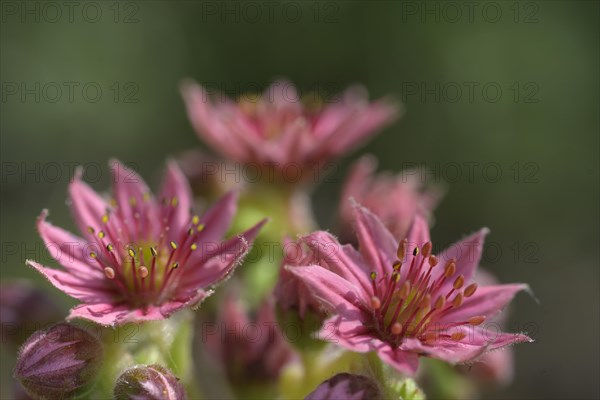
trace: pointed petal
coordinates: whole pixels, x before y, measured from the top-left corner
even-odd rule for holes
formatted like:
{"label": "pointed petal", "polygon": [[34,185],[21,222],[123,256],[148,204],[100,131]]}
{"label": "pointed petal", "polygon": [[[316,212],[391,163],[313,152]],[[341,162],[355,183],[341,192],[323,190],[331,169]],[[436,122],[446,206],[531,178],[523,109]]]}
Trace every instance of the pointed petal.
{"label": "pointed petal", "polygon": [[448,323],[465,321],[474,316],[485,316],[488,321],[504,308],[514,297],[518,292],[523,290],[528,291],[529,287],[525,284],[506,284],[499,285],[479,287],[475,293],[470,297],[465,299],[460,307],[448,310],[440,319],[440,323]]}
{"label": "pointed petal", "polygon": [[32,260],[27,260],[26,263],[35,269],[45,277],[54,286],[66,294],[76,299],[86,302],[111,301],[116,297],[116,292],[114,287],[106,282],[106,279],[87,279],[70,274],[66,272],[44,266]]}
{"label": "pointed petal", "polygon": [[[451,259],[456,260],[456,271],[455,276],[464,275],[465,282],[469,282],[472,278],[479,264],[483,250],[485,238],[490,230],[486,228],[482,228],[477,232],[452,245],[443,251],[438,255],[439,259],[439,263],[442,268],[435,268],[432,277],[437,278],[443,274],[444,270],[443,266]],[[444,293],[451,288],[454,279],[447,279],[438,291]]]}
{"label": "pointed petal", "polygon": [[[127,167],[118,160],[111,160],[109,163],[113,176],[113,191],[118,207],[118,211],[126,225],[132,226],[136,224],[134,214],[137,212],[144,215],[151,202],[148,197],[152,195],[144,180],[133,170]],[[133,227],[130,227],[130,233],[134,233]],[[153,210],[151,215],[155,215]]]}
{"label": "pointed petal", "polygon": [[367,209],[357,203],[354,204],[355,228],[359,243],[359,249],[365,260],[375,271],[379,276],[383,276],[390,269],[395,257],[398,243],[377,216],[376,216]]}
{"label": "pointed petal", "polygon": [[102,215],[104,215],[109,207],[105,200],[86,184],[82,180],[83,169],[77,168],[73,181],[69,185],[69,195],[72,203],[71,210],[75,221],[80,231],[85,234],[88,234],[88,227],[99,228]]}
{"label": "pointed petal", "polygon": [[239,195],[238,191],[232,190],[219,199],[201,218],[201,222],[199,222],[205,226],[199,238],[202,242],[215,243],[219,243],[225,235],[231,224],[233,218],[237,210],[237,203]]}
{"label": "pointed petal", "polygon": [[169,200],[176,199],[177,203],[175,208],[171,217],[171,233],[178,234],[184,226],[190,222],[190,211],[193,205],[191,189],[186,178],[175,161],[169,160],[167,163],[167,168],[162,189],[160,198]]}
{"label": "pointed petal", "polygon": [[320,266],[307,266],[305,267],[285,267],[305,283],[311,295],[326,308],[350,320],[355,319],[366,320],[368,316],[363,310],[365,310],[365,300],[362,296],[363,291],[352,283],[336,274]]}
{"label": "pointed petal", "polygon": [[371,335],[368,328],[359,320],[348,320],[336,315],[324,321],[321,328],[316,336],[321,340],[327,341],[346,348],[352,351],[363,353],[373,351],[375,345],[381,343]]}
{"label": "pointed petal", "polygon": [[342,246],[330,233],[322,231],[316,231],[300,239],[312,250],[314,256],[314,260],[321,265],[328,268],[356,286],[363,289],[364,295],[367,296],[371,291],[371,284],[368,277],[369,271],[367,266],[356,264],[362,261],[354,249],[349,245]]}
{"label": "pointed petal", "polygon": [[214,286],[229,278],[235,268],[241,263],[248,252],[256,236],[260,230],[268,220],[264,219],[256,225],[239,235],[217,245],[202,246],[197,255],[185,266],[183,282],[184,287],[188,289],[199,289]]}
{"label": "pointed petal", "polygon": [[[43,210],[37,221],[37,225],[38,231],[51,256],[69,271],[80,276],[102,278],[104,275],[98,267],[90,265],[88,260],[89,252],[93,249],[84,240],[58,227],[56,227],[46,221],[48,210]],[[88,254],[84,253],[88,250]]]}
{"label": "pointed petal", "polygon": [[[417,339],[408,339],[399,347],[403,350],[413,352],[419,355],[434,358],[453,364],[460,363],[475,359],[489,349],[485,343],[477,344],[472,344],[462,343],[450,340],[442,340],[437,342],[432,345],[426,345]],[[462,339],[465,341],[468,339]]]}

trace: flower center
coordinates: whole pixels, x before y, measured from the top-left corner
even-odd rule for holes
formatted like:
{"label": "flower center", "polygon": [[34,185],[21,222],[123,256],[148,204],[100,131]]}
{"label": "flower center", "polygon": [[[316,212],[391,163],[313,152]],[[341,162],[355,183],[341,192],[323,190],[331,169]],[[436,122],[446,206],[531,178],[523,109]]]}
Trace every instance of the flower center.
{"label": "flower center", "polygon": [[[180,277],[177,271],[182,270],[194,251],[198,249],[197,238],[204,228],[196,214],[192,217],[187,228],[175,235],[170,232],[175,208],[179,206],[177,197],[162,201],[162,220],[155,222],[160,222],[160,233],[156,241],[151,238],[153,229],[149,219],[141,230],[142,216],[151,212],[146,209],[136,210],[136,200],[132,198],[130,204],[133,209],[133,218],[137,221],[132,225],[119,218],[110,218],[108,213],[103,216],[101,229],[88,228],[90,234],[94,235],[96,243],[92,244],[94,249],[88,254],[103,271],[106,278],[113,281],[123,299],[134,307],[143,307],[153,304],[158,306],[172,297]],[[168,236],[177,240],[167,240]],[[120,213],[115,208],[114,213]]]}
{"label": "flower center", "polygon": [[[440,261],[432,253],[432,245],[430,241],[422,245],[421,250],[417,245],[407,257],[408,240],[404,239],[400,242],[397,253],[397,259],[393,264],[391,273],[379,278],[376,272],[371,272],[370,276],[373,293],[370,306],[374,319],[373,328],[379,335],[381,339],[395,346],[400,345],[404,338],[417,338],[426,342],[432,342],[438,340],[448,340],[461,341],[465,336],[464,332],[458,331],[451,334],[446,329],[464,325],[478,325],[484,322],[485,317],[473,317],[468,320],[441,326],[435,323],[450,310],[458,308],[462,305],[464,298],[472,296],[478,287],[474,282],[464,288],[465,280],[463,275],[456,276],[456,262],[453,258],[447,262],[441,274],[431,274]],[[455,279],[450,289],[446,283],[451,279]]]}

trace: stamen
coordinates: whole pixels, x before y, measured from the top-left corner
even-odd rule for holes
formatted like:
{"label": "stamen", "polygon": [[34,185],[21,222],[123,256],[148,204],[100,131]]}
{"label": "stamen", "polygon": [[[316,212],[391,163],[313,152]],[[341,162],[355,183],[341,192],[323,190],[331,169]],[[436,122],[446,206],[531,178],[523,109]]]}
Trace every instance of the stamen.
{"label": "stamen", "polygon": [[443,308],[445,304],[446,300],[444,296],[439,296],[436,301],[434,305],[434,308],[439,310]]}
{"label": "stamen", "polygon": [[416,257],[419,253],[419,248],[417,245],[413,251],[413,256],[415,256]]}
{"label": "stamen", "polygon": [[102,217],[102,221],[105,225],[108,222],[109,218],[108,214],[104,214]]}
{"label": "stamen", "polygon": [[156,249],[154,247],[150,247],[150,250],[153,257],[157,257],[157,253],[158,254]]}
{"label": "stamen", "polygon": [[403,328],[401,324],[397,322],[394,322],[391,327],[391,330],[392,334],[397,335],[398,335],[402,332],[402,328]]}
{"label": "stamen", "polygon": [[398,260],[393,263],[393,270],[395,271],[399,271],[402,265],[402,262]]}
{"label": "stamen", "polygon": [[88,226],[88,228],[87,228],[89,233],[94,234],[95,232],[94,228],[90,226]]}
{"label": "stamen", "polygon": [[402,261],[405,258],[407,245],[408,244],[408,240],[406,238],[401,241],[400,242],[397,251],[397,258]]}
{"label": "stamen", "polygon": [[177,244],[173,241],[170,242],[170,245],[174,251],[175,250],[177,249]]}
{"label": "stamen", "polygon": [[453,286],[453,287],[455,290],[459,290],[464,284],[464,280],[465,280],[463,275],[459,275],[455,280]]}
{"label": "stamen", "polygon": [[146,278],[149,274],[148,269],[144,266],[140,266],[140,267],[138,271],[139,274],[142,279]]}
{"label": "stamen", "polygon": [[114,269],[110,267],[106,267],[105,269],[104,267],[104,272],[106,277],[111,280],[115,278],[115,273]]}
{"label": "stamen", "polygon": [[177,269],[179,266],[179,264],[180,263],[176,262],[172,264],[171,267],[173,269]]}
{"label": "stamen", "polygon": [[110,243],[109,242],[106,246],[107,251],[112,252],[113,250],[113,245]]}
{"label": "stamen", "polygon": [[204,230],[205,226],[205,224],[199,224],[197,227],[197,232],[200,232]]}
{"label": "stamen", "polygon": [[463,301],[463,295],[462,293],[458,293],[454,298],[452,302],[452,307],[455,308],[459,308]]}
{"label": "stamen", "polygon": [[432,247],[432,243],[429,241],[424,244],[423,245],[422,250],[422,254],[425,259],[431,255]]}
{"label": "stamen", "polygon": [[466,337],[466,333],[461,331],[457,332],[454,332],[451,336],[451,340],[455,341],[459,341],[465,338]]}
{"label": "stamen", "polygon": [[446,264],[445,269],[444,276],[447,278],[451,277],[456,271],[456,264],[454,260],[451,260]]}
{"label": "stamen", "polygon": [[371,307],[375,310],[376,310],[380,309],[381,305],[381,301],[380,300],[377,296],[373,296],[371,299]]}
{"label": "stamen", "polygon": [[439,260],[435,255],[431,255],[430,257],[429,255],[429,263],[431,267],[435,267],[439,262]]}
{"label": "stamen", "polygon": [[101,239],[103,239],[105,236],[105,232],[103,231],[99,231],[98,233],[98,237]]}
{"label": "stamen", "polygon": [[477,288],[478,287],[476,283],[472,283],[465,288],[464,292],[464,296],[468,298],[469,297],[470,297],[476,292]]}
{"label": "stamen", "polygon": [[468,322],[470,325],[475,326],[481,325],[485,320],[487,318],[484,316],[477,316],[469,319]]}
{"label": "stamen", "polygon": [[198,225],[199,221],[199,217],[198,215],[194,215],[192,219],[192,224],[194,225]]}

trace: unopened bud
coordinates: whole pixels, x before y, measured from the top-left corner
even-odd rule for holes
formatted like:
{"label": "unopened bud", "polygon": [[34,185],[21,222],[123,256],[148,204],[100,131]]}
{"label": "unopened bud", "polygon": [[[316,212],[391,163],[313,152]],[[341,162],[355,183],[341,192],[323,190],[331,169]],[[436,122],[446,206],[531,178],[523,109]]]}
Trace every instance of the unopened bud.
{"label": "unopened bud", "polygon": [[327,380],[322,383],[311,393],[304,400],[346,399],[366,400],[369,399],[378,399],[382,398],[381,392],[376,383],[370,378],[365,376],[346,373],[340,373]]}
{"label": "unopened bud", "polygon": [[118,379],[114,388],[114,398],[117,400],[142,399],[147,400],[183,400],[187,398],[184,387],[176,376],[168,369],[162,366],[154,364],[155,365],[141,365],[132,367],[126,370]]}
{"label": "unopened bud", "polygon": [[103,361],[103,349],[99,340],[85,330],[66,323],[60,323],[45,330],[36,332],[25,342],[19,353],[14,373],[15,378],[19,380],[26,391],[35,398],[51,399],[64,399],[78,396],[85,392],[93,383],[96,374]]}

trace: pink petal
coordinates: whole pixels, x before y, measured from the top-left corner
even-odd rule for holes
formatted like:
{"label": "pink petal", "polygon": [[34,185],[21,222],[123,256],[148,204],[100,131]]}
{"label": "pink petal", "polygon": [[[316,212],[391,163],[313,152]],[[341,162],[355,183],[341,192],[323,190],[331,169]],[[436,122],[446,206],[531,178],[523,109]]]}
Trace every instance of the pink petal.
{"label": "pink petal", "polygon": [[363,289],[364,297],[373,291],[371,289],[371,283],[368,277],[369,272],[366,266],[357,264],[362,261],[350,245],[342,246],[332,235],[327,232],[321,231],[316,231],[300,239],[312,250],[316,261],[321,265],[325,264],[330,269],[345,279],[351,282],[357,287]]}
{"label": "pink petal", "polygon": [[[117,160],[111,160],[109,164],[111,168],[113,176],[113,190],[116,201],[118,205],[118,211],[124,221],[125,227],[129,228],[131,240],[137,238],[134,226],[136,225],[136,219],[134,215],[136,211],[144,217],[149,211],[151,216],[155,215],[154,202],[147,198],[152,195],[143,179],[134,171],[127,167]],[[135,202],[135,206],[131,203]]]}
{"label": "pink petal", "polygon": [[333,343],[355,352],[365,353],[374,350],[375,346],[380,344],[380,341],[373,336],[360,320],[348,320],[338,316],[334,316],[324,321],[322,326],[317,335],[319,339]]}
{"label": "pink petal", "polygon": [[354,207],[356,227],[355,227],[359,243],[359,249],[366,262],[373,267],[374,271],[381,277],[385,275],[390,269],[395,258],[398,243],[389,231],[383,224],[380,219],[368,210],[355,202]]}
{"label": "pink petal", "polygon": [[69,186],[69,192],[72,205],[71,209],[73,214],[74,219],[80,231],[85,234],[88,234],[88,227],[92,227],[97,228],[100,224],[101,217],[105,214],[109,207],[105,200],[101,197],[85,183],[81,179],[83,172],[81,168],[78,168],[73,180]]}
{"label": "pink petal", "polygon": [[212,243],[219,243],[226,233],[230,226],[233,218],[237,210],[237,204],[239,193],[234,190],[229,192],[219,199],[201,218],[201,222],[199,222],[205,226],[199,237],[203,242]]}
{"label": "pink petal", "polygon": [[412,352],[420,355],[438,359],[453,364],[460,363],[475,359],[489,349],[483,342],[479,345],[462,343],[450,340],[444,340],[437,342],[432,345],[426,345],[417,339],[406,339],[400,347],[403,351]]}
{"label": "pink petal", "polygon": [[168,161],[166,174],[161,192],[161,198],[170,200],[176,198],[178,203],[173,212],[174,214],[171,218],[171,230],[172,234],[178,234],[183,227],[190,222],[190,211],[192,208],[192,195],[189,183],[177,164],[173,161]]}
{"label": "pink petal", "polygon": [[366,299],[362,298],[363,291],[352,283],[327,269],[320,266],[313,266],[297,267],[285,267],[291,272],[304,282],[310,291],[312,296],[320,302],[325,307],[348,319],[357,319],[364,320],[368,319],[368,315],[364,312]]}
{"label": "pink petal", "polygon": [[525,284],[506,284],[499,285],[479,287],[473,296],[465,299],[459,308],[453,308],[447,311],[440,319],[440,323],[446,323],[466,321],[470,318],[476,316],[485,316],[488,321],[506,306],[514,297],[519,291],[524,290],[528,291],[529,287]]}
{"label": "pink petal", "polygon": [[43,210],[37,221],[37,227],[41,237],[45,244],[51,256],[70,272],[79,276],[100,279],[104,277],[103,273],[97,265],[90,265],[89,252],[95,250],[80,238],[45,221],[48,214],[48,210]]}
{"label": "pink petal", "polygon": [[195,289],[215,286],[230,276],[236,266],[240,264],[248,251],[257,234],[269,220],[265,219],[241,234],[217,245],[201,246],[197,253],[187,264],[183,272],[184,276],[182,284],[189,290],[190,288]]}
{"label": "pink petal", "polygon": [[108,284],[106,279],[98,279],[91,277],[77,277],[67,272],[47,267],[28,259],[25,263],[35,269],[47,279],[58,289],[70,296],[79,300],[87,302],[112,301],[117,295],[115,289],[112,285]]}
{"label": "pink petal", "polygon": [[[465,282],[469,282],[473,276],[479,264],[483,250],[485,236],[489,233],[489,229],[483,227],[482,229],[458,242],[448,248],[439,254],[439,263],[443,268],[435,268],[432,275],[436,278],[440,276],[444,271],[443,267],[450,259],[456,259],[456,276],[463,274]],[[438,292],[444,293],[452,287],[453,279],[447,279]]]}

